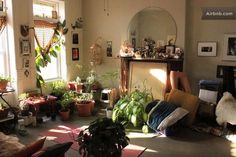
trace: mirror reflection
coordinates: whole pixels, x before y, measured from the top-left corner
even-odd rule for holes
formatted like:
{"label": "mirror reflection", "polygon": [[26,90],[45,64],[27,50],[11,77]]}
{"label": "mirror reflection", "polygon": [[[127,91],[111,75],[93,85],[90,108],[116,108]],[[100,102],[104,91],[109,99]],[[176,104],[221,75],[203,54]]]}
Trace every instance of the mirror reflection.
{"label": "mirror reflection", "polygon": [[137,13],[132,19],[129,26],[128,31],[128,39],[135,51],[143,52],[148,50],[148,52],[146,52],[142,55],[147,55],[144,57],[153,57],[156,53],[154,48],[163,47],[166,45],[174,45],[176,40],[177,32],[176,24],[174,20],[170,14],[165,10],[160,8],[154,7],[149,7],[151,8],[146,8]]}

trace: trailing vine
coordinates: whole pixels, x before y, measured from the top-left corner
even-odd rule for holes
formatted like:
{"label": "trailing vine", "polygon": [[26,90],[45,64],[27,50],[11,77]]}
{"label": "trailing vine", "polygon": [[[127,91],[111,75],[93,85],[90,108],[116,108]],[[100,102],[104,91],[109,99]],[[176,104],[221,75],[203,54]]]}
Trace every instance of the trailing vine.
{"label": "trailing vine", "polygon": [[41,89],[45,82],[41,74],[41,69],[47,67],[48,63],[51,63],[51,57],[53,57],[57,58],[58,55],[56,54],[60,53],[61,49],[61,47],[64,43],[64,41],[62,37],[68,32],[68,28],[64,27],[66,26],[66,21],[64,20],[63,22],[59,22],[57,23],[55,29],[54,27],[54,32],[52,37],[51,39],[45,47],[43,47],[41,46],[37,37],[36,33],[34,33],[35,38],[37,45],[37,46],[35,49],[35,57],[36,69],[37,73],[36,75],[37,83],[37,87]]}

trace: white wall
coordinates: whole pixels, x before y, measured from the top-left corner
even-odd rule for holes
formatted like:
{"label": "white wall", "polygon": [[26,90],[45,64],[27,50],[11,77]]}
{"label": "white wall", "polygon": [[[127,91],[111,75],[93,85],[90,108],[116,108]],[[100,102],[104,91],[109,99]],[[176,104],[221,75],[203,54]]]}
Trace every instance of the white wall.
{"label": "white wall", "polygon": [[[14,87],[16,90],[16,95],[26,90],[33,89],[35,89],[36,85],[36,76],[34,58],[33,32],[31,30],[29,36],[25,37],[22,36],[20,32],[20,26],[23,25],[32,26],[32,0],[12,0],[6,2],[7,4],[8,24],[9,38],[8,45],[9,43],[10,63],[10,70],[11,76],[13,79],[13,83]],[[30,41],[31,45],[31,54],[28,56],[22,56],[20,48],[20,40],[23,39],[27,39]],[[29,76],[27,77],[24,75],[25,69],[23,69],[23,59],[29,59],[30,61]]]}
{"label": "white wall", "polygon": [[[88,54],[89,48],[95,41],[98,37],[102,37],[103,40],[104,60],[103,64],[96,67],[97,73],[103,73],[111,70],[120,69],[120,60],[116,58],[121,46],[122,42],[128,38],[128,27],[131,20],[134,15],[141,10],[147,7],[159,7],[167,10],[170,14],[175,19],[177,27],[177,38],[176,45],[177,45],[183,48],[185,47],[185,0],[131,0],[109,0],[109,17],[104,10],[104,1],[98,0],[83,0],[83,15],[85,22],[85,26],[83,30],[84,34],[84,60],[87,65],[89,61]],[[106,57],[105,48],[106,41],[113,41],[113,58]]]}
{"label": "white wall", "polygon": [[[83,47],[83,33],[82,29],[77,29],[73,30],[71,27],[71,24],[74,24],[77,18],[82,17],[82,0],[65,0],[65,17],[67,24],[67,28],[68,26],[69,30],[66,36],[66,50],[67,74],[67,80],[73,80],[76,78],[78,71],[77,67],[76,69],[76,64],[83,64],[84,57],[83,57],[85,53],[84,54]],[[79,61],[72,61],[72,56],[71,54],[72,48],[79,48],[80,52],[80,57]],[[78,33],[79,35],[79,44],[72,44],[72,34],[74,33]]]}
{"label": "white wall", "polygon": [[[228,33],[232,33],[236,34],[236,20],[201,20],[202,13],[201,8],[204,7],[236,7],[236,0],[224,0],[226,1],[218,0],[206,0],[202,1],[196,0],[192,0],[187,2],[187,12],[186,31],[187,29],[186,36],[186,53],[185,57],[186,67],[186,71],[190,80],[191,85],[194,93],[197,94],[198,92],[198,84],[199,80],[204,79],[216,79],[216,73],[217,65],[232,65],[236,66],[236,62],[228,61],[222,61],[223,48],[224,40],[224,34]],[[217,57],[197,57],[197,45],[198,41],[217,41]]]}

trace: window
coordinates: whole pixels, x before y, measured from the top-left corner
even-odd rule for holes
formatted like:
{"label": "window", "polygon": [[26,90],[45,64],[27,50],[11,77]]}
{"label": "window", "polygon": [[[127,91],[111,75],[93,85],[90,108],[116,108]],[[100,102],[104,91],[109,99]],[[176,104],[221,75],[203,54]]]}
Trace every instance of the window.
{"label": "window", "polygon": [[[38,40],[41,47],[45,48],[51,39],[52,35],[53,37],[55,23],[53,24],[54,21],[49,21],[46,18],[52,18],[52,11],[56,11],[60,14],[60,10],[57,10],[59,3],[47,1],[35,1],[33,5],[33,12],[35,19],[35,32]],[[52,56],[51,57],[51,62],[47,64],[46,68],[41,68],[41,75],[45,81],[50,80],[61,79],[62,77],[62,62],[61,62],[64,51],[65,51],[64,48],[61,48],[61,52],[57,54],[56,58]],[[38,46],[36,42],[35,43],[35,47],[37,47]],[[37,17],[41,17],[38,21]],[[45,18],[45,20],[42,20],[42,18]]]}
{"label": "window", "polygon": [[1,66],[0,71],[0,75],[7,76],[8,74],[8,64],[7,59],[8,61],[7,57],[8,53],[7,55],[7,40],[6,27],[2,33],[1,32],[0,39],[0,68]]}
{"label": "window", "polygon": [[38,17],[51,18],[52,18],[52,11],[56,11],[57,9],[57,4],[55,3],[50,3],[50,1],[46,2],[35,1],[33,5],[34,15],[34,16]]}

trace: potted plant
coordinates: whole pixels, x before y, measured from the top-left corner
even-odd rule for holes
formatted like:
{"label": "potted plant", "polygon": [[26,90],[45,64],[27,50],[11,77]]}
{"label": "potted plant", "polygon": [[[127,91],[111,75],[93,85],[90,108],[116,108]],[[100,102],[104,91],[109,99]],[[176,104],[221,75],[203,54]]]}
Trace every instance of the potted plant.
{"label": "potted plant", "polygon": [[152,101],[153,99],[151,91],[147,89],[144,86],[144,88],[142,91],[137,89],[131,93],[120,99],[115,105],[113,110],[112,117],[113,121],[117,122],[128,123],[126,124],[131,124],[135,127],[139,127],[143,126],[143,128],[147,128],[146,124],[148,116],[145,112],[145,107],[148,103]]}
{"label": "potted plant", "polygon": [[92,93],[81,93],[76,99],[76,105],[79,117],[80,116],[90,116],[94,108],[95,100],[94,102]]}
{"label": "potted plant", "polygon": [[60,101],[61,108],[59,112],[61,116],[62,120],[68,120],[69,118],[70,112],[72,112],[73,113],[75,100],[73,99],[75,99],[75,95],[76,95],[74,91],[67,91],[62,97],[62,99]]}
{"label": "potted plant", "polygon": [[78,136],[77,141],[80,147],[79,149],[79,153],[85,157],[95,157],[93,156],[100,157],[121,157],[122,153],[122,149],[126,147],[128,144],[129,138],[125,135],[125,130],[122,124],[117,122],[113,122],[111,119],[105,118],[101,118],[103,119],[97,119],[91,123],[90,124],[88,128],[83,131],[80,132]]}
{"label": "potted plant", "polygon": [[0,76],[0,90],[6,90],[6,89],[8,82],[12,81],[11,80],[11,78],[10,77]]}
{"label": "potted plant", "polygon": [[30,114],[29,104],[27,102],[27,98],[29,98],[29,93],[23,93],[18,96],[19,104],[20,112],[21,116],[29,116]]}
{"label": "potted plant", "polygon": [[57,80],[59,81],[55,81],[50,84],[51,90],[51,95],[55,96],[60,100],[63,95],[67,90],[67,86],[66,81],[62,80]]}
{"label": "potted plant", "polygon": [[4,104],[0,102],[0,119],[3,119],[7,117],[8,116],[9,108],[7,108]]}

